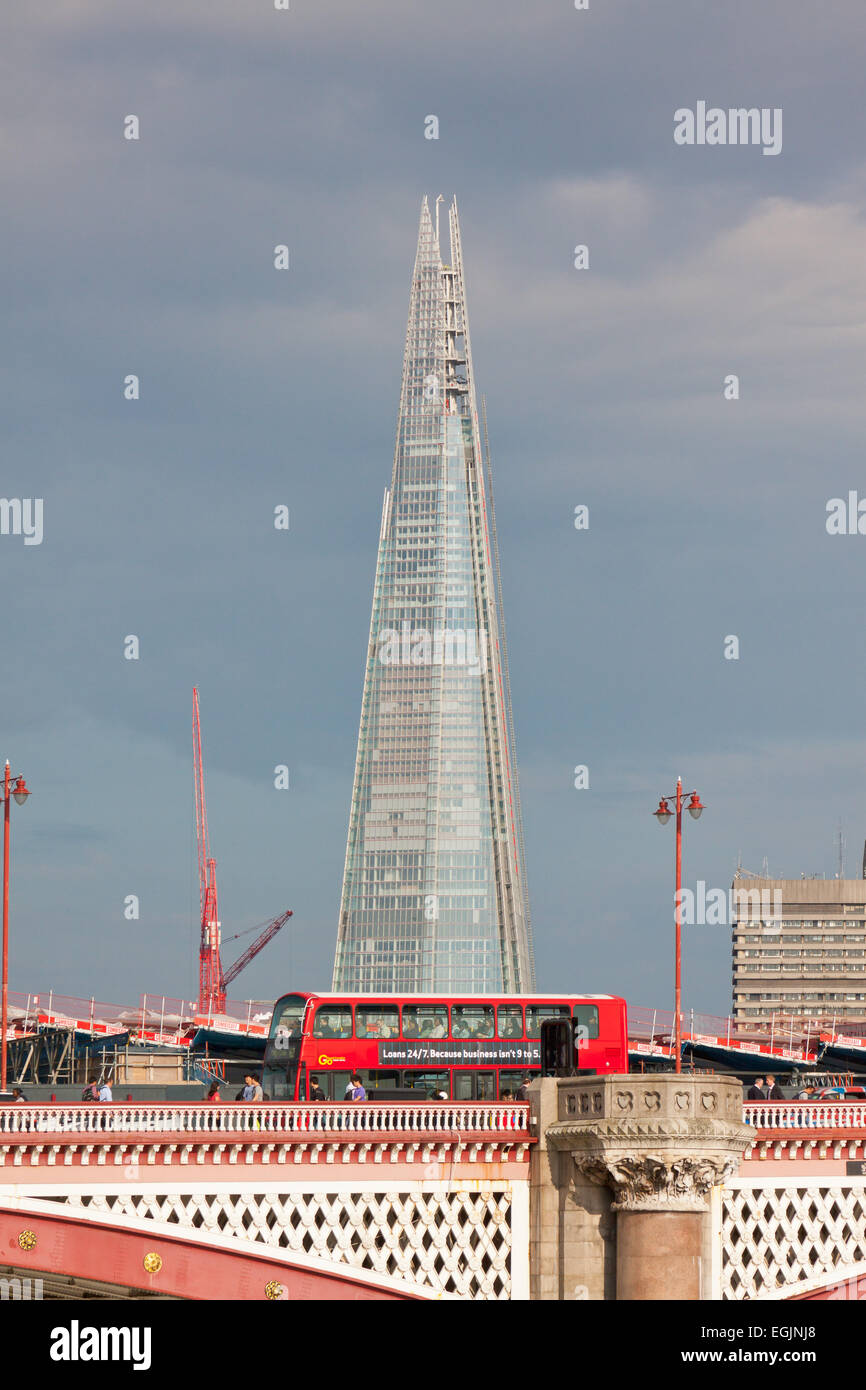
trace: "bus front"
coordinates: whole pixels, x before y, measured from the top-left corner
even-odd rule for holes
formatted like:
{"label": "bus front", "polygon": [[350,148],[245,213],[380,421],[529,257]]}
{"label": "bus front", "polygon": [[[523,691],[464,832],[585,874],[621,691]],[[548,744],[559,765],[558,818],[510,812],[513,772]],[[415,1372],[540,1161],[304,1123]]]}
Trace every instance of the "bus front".
{"label": "bus front", "polygon": [[272,1100],[287,1101],[297,1100],[299,1070],[305,1017],[311,997],[306,994],[289,994],[278,999],[274,1007],[265,1053],[263,1083],[263,1090]]}

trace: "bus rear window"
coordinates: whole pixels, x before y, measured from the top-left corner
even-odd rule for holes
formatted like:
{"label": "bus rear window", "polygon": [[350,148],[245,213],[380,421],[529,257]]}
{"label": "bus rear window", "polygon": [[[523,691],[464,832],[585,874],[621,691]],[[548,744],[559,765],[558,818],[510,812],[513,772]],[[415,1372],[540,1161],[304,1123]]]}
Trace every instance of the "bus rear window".
{"label": "bus rear window", "polygon": [[585,1039],[597,1039],[599,1035],[599,1015],[597,1006],[588,1004],[579,1004],[574,1006],[573,1013],[576,1035],[579,1028],[581,1032],[581,1037]]}
{"label": "bus rear window", "polygon": [[386,1005],[357,1005],[355,1010],[356,1022],[356,1034],[358,1038],[396,1038],[399,1034],[399,1014],[396,1006]]}
{"label": "bus rear window", "polygon": [[531,1006],[526,1007],[526,1029],[527,1037],[536,1039],[540,1037],[540,1025],[542,1020],[552,1018],[569,1017],[571,1010],[569,1005],[543,1005]]}
{"label": "bus rear window", "polygon": [[350,1005],[323,1004],[319,1006],[316,1013],[313,1031],[313,1038],[318,1039],[337,1039],[350,1038],[352,1034],[352,1010]]}

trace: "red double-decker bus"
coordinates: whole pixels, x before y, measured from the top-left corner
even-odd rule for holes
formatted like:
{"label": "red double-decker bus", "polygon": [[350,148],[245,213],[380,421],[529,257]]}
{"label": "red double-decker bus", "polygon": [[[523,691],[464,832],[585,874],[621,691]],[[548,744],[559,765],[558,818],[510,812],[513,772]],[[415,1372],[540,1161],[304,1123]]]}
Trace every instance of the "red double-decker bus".
{"label": "red double-decker bus", "polygon": [[265,1057],[263,1088],[271,1099],[308,1101],[313,1076],[329,1101],[343,1101],[352,1073],[359,1073],[370,1100],[424,1100],[442,1098],[457,1101],[494,1100],[513,1097],[528,1075],[540,1072],[542,1024],[547,1020],[568,1020],[574,1035],[574,1071],[582,1075],[627,1072],[626,1004],[622,998],[608,995],[384,996],[297,992],[285,995],[275,1003]]}

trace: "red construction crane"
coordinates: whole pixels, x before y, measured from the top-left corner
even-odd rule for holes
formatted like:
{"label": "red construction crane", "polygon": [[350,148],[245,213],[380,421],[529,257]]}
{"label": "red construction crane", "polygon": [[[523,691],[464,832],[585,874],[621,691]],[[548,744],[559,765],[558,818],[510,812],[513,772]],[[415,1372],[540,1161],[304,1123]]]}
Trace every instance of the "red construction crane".
{"label": "red construction crane", "polygon": [[254,958],[259,952],[279,931],[285,923],[293,914],[292,910],[287,910],[268,924],[238,959],[226,972],[222,978],[223,991]]}
{"label": "red construction crane", "polygon": [[198,693],[195,687],[193,693],[193,743],[196,821],[200,887],[201,929],[199,961],[199,1010],[200,1014],[223,1013],[225,1008],[225,991],[222,985],[222,970],[220,956],[220,925],[218,917],[215,860],[210,854],[204,789]]}
{"label": "red construction crane", "polygon": [[218,917],[215,860],[210,854],[204,789],[198,692],[193,688],[193,739],[195,798],[200,890],[201,928],[199,963],[199,1015],[210,1015],[224,1013],[227,987],[277,933],[292,914],[291,909],[271,921],[224,975],[220,955],[220,923]]}

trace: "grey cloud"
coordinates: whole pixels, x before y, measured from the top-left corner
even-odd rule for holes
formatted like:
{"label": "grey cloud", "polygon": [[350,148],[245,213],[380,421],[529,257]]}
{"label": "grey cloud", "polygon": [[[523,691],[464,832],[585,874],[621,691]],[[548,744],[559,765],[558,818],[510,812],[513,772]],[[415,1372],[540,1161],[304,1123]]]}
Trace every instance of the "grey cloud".
{"label": "grey cloud", "polygon": [[[248,989],[266,993],[274,978],[325,984],[333,948],[382,488],[390,472],[412,254],[421,192],[459,195],[477,380],[488,402],[540,981],[623,990],[634,1003],[668,1003],[670,854],[645,805],[682,770],[713,808],[689,846],[688,873],[725,883],[737,855],[833,872],[832,828],[843,813],[853,845],[862,813],[862,541],[825,536],[824,500],[857,485],[863,446],[861,7],[852,1],[793,16],[788,3],[693,6],[518,4],[293,3],[288,16],[226,0],[119,6],[111,0],[58,0],[15,15],[0,162],[7,198],[4,495],[45,496],[45,543],[28,551],[0,537],[0,583],[16,597],[0,619],[6,747],[40,792],[13,832],[13,984],[134,1000],[139,988],[180,994],[194,987],[197,892],[190,789],[189,694],[201,687],[209,795],[227,933],[293,905],[292,930],[250,974]],[[785,151],[774,161],[749,150],[676,150],[672,111],[696,98],[785,106]],[[721,1013],[728,1002],[727,942],[696,945],[688,1002]],[[124,892],[141,892],[145,914],[133,930],[118,915]],[[143,116],[143,139],[132,148],[119,135],[126,111]],[[291,245],[292,269],[281,280],[269,263],[275,241]],[[276,762],[292,767],[292,790],[281,800],[268,781]],[[142,401],[127,406],[119,390],[125,372],[141,372]],[[291,505],[292,531],[277,537],[268,519],[277,501]],[[721,373],[741,371],[742,401],[721,401]],[[570,522],[575,502],[591,504],[591,530],[579,537]],[[569,773],[577,761],[591,765],[591,792],[574,792]],[[721,637],[741,633],[741,662],[722,661]],[[575,242],[591,244],[591,271],[570,268]],[[122,660],[125,633],[141,635],[141,662]],[[439,143],[421,138],[428,110],[443,119]]]}

